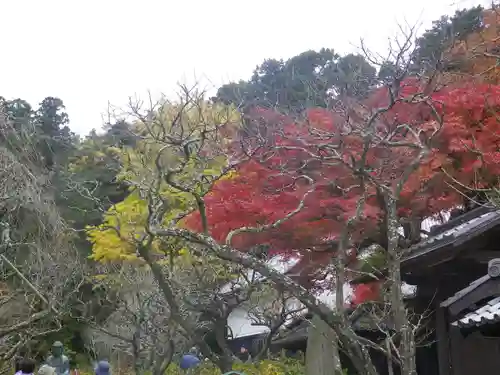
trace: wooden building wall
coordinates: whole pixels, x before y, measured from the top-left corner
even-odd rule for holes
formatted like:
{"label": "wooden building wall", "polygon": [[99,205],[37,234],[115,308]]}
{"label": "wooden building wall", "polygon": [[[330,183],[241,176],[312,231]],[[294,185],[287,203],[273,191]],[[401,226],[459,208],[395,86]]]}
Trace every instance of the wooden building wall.
{"label": "wooden building wall", "polygon": [[478,331],[475,332],[465,337],[460,333],[458,329],[453,329],[454,332],[451,332],[451,347],[452,375],[482,375],[497,374],[500,370],[500,338],[489,338],[484,336]]}

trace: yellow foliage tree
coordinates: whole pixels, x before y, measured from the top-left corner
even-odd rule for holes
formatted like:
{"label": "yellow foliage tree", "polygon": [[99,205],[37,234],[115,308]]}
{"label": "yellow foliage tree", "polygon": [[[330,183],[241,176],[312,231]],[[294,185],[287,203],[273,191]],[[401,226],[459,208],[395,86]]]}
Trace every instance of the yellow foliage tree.
{"label": "yellow foliage tree", "polygon": [[[136,254],[136,246],[146,241],[149,210],[150,194],[156,194],[168,204],[168,211],[163,213],[161,220],[165,223],[179,222],[183,215],[196,207],[200,203],[190,191],[194,191],[201,197],[207,192],[214,181],[227,173],[228,162],[226,148],[229,142],[240,126],[241,120],[239,113],[234,107],[210,103],[204,100],[202,96],[196,96],[196,100],[182,101],[175,103],[166,102],[144,116],[135,111],[138,119],[134,125],[134,131],[140,139],[134,148],[126,147],[121,150],[122,171],[118,177],[130,185],[130,195],[123,201],[111,208],[106,212],[103,225],[87,228],[88,236],[93,244],[92,259],[103,262],[112,261],[138,261]],[[151,242],[152,250],[162,255],[182,252],[182,247],[157,239]]]}

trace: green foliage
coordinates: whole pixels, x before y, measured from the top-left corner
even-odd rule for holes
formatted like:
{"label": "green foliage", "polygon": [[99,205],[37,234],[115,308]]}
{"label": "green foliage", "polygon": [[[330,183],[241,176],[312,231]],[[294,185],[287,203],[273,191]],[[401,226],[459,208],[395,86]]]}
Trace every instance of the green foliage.
{"label": "green foliage", "polygon": [[7,114],[8,118],[11,122],[16,133],[20,132],[30,137],[30,141],[33,145],[39,159],[39,166],[45,168],[52,170],[58,165],[63,164],[69,154],[73,148],[76,138],[69,128],[69,118],[62,100],[55,97],[46,97],[35,110],[29,103],[21,99],[7,100],[4,98],[0,97],[0,109]]}
{"label": "green foliage", "polygon": [[[264,360],[257,363],[235,363],[233,366],[233,371],[237,371],[247,375],[305,375],[303,360],[284,357],[278,359]],[[222,375],[221,370],[211,363],[207,362],[194,369],[191,375]],[[165,375],[185,375],[185,371],[181,369],[176,364],[172,363],[166,370]],[[113,369],[113,374],[131,374],[132,371],[125,369]],[[81,375],[94,375],[93,369],[79,371]],[[145,373],[149,375],[151,373]]]}
{"label": "green foliage", "polygon": [[360,272],[368,274],[376,274],[381,271],[387,267],[387,253],[382,247],[378,246],[374,250],[374,251],[361,261]]}
{"label": "green foliage", "polygon": [[226,103],[230,103],[245,108],[256,105],[266,107],[278,107],[287,111],[298,112],[312,106],[326,107],[332,101],[333,95],[346,95],[356,97],[364,97],[376,80],[376,69],[367,62],[363,56],[351,54],[342,57],[330,49],[322,49],[318,51],[308,50],[286,61],[273,59],[268,59],[256,68],[250,80],[231,83],[220,87],[214,100]]}
{"label": "green foliage", "polygon": [[[305,375],[303,363],[299,361],[286,358],[288,359],[276,360],[266,360],[256,363],[235,363],[232,370],[240,372],[246,375]],[[193,372],[193,375],[222,375],[223,373],[215,366],[209,363],[202,365]],[[184,372],[175,365],[170,365],[166,372],[166,375],[180,375]]]}
{"label": "green foliage", "polygon": [[470,34],[481,29],[482,25],[482,13],[483,9],[480,5],[469,9],[458,10],[453,16],[443,16],[438,20],[434,21],[432,28],[426,31],[416,42],[416,49],[413,58],[413,65],[412,70],[415,72],[421,72],[429,69],[433,70],[441,60],[443,52],[450,48],[453,43],[458,40],[463,40]]}
{"label": "green foliage", "polygon": [[[305,371],[303,358],[298,358],[298,359],[282,356],[278,358],[267,359],[254,363],[243,363],[238,361],[233,364],[232,370],[240,372],[246,375],[305,375]],[[223,374],[219,368],[209,362],[205,362],[194,370],[193,375],[221,375]],[[173,362],[167,369],[165,375],[180,375],[185,373],[175,364]]]}
{"label": "green foliage", "polygon": [[121,150],[112,144],[106,134],[102,136],[92,133],[78,145],[69,160],[67,168],[60,173],[60,186],[57,187],[60,192],[57,197],[57,202],[60,207],[64,217],[72,227],[79,231],[74,237],[75,242],[83,255],[89,255],[91,247],[83,230],[87,225],[101,225],[103,218],[103,214],[114,204],[122,201],[129,194],[126,186],[115,178],[121,169],[120,154]]}
{"label": "green foliage", "polygon": [[83,256],[90,256],[91,246],[84,231],[85,227],[91,225],[96,226],[102,224],[104,214],[111,206],[124,200],[129,193],[128,188],[123,182],[116,179],[122,168],[121,155],[124,146],[134,146],[136,137],[131,133],[129,124],[123,121],[119,121],[115,123],[107,125],[105,134],[101,134],[91,131],[89,135],[77,143],[67,161],[65,168],[59,172],[56,188],[58,192],[57,197],[57,203],[64,218],[72,228],[77,230],[73,236],[73,241]]}
{"label": "green foliage", "polygon": [[[235,363],[232,370],[240,372],[246,375],[305,375],[303,361],[289,358],[282,358],[280,359],[266,360],[256,363],[247,364],[245,363]],[[194,369],[191,375],[222,375],[221,370],[209,362],[207,362]],[[178,367],[176,364],[172,363],[167,369],[164,375],[184,375],[186,372]],[[132,371],[114,369],[113,374],[130,374]],[[81,375],[93,375],[93,370],[80,371]]]}
{"label": "green foliage", "polygon": [[72,148],[75,138],[68,126],[69,119],[61,99],[53,97],[47,97],[39,104],[38,108],[33,108],[29,103],[22,99],[16,99],[10,100],[0,97],[0,110],[6,114],[12,129],[3,129],[0,138],[1,143],[9,149],[22,155],[28,151],[24,148],[26,141],[29,145],[30,160],[36,160],[37,167],[50,169],[54,169],[55,165],[65,160]]}
{"label": "green foliage", "polygon": [[40,104],[38,109],[34,114],[34,119],[37,131],[36,135],[38,144],[38,149],[43,159],[45,167],[51,170],[63,163],[71,150],[74,146],[74,135],[70,130],[68,126],[69,118],[65,111],[65,107],[61,99],[52,97],[46,97]]}

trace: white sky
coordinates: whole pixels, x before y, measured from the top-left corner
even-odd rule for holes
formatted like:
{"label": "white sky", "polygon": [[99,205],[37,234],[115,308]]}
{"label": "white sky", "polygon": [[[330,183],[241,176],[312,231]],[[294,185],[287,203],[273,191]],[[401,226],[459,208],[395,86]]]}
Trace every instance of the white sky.
{"label": "white sky", "polygon": [[274,0],[140,0],[88,0],[84,1],[42,0],[3,0],[0,4],[1,19],[0,28],[2,55],[0,61],[0,95],[10,98],[21,97],[34,105],[47,96],[58,96],[65,102],[71,121],[70,127],[79,134],[85,134],[93,128],[99,129],[102,125],[102,114],[106,110],[108,101],[115,105],[122,106],[127,103],[127,98],[136,93],[143,96],[148,89],[155,93],[172,93],[177,82],[193,82],[195,78],[206,80],[213,88],[234,79],[249,78],[254,67],[267,57],[287,58],[306,50],[330,47],[341,53],[357,50],[360,38],[364,38],[373,50],[385,50],[388,38],[396,34],[396,22],[413,24],[419,20],[422,31],[443,14],[452,13],[457,9],[485,2],[481,0]]}

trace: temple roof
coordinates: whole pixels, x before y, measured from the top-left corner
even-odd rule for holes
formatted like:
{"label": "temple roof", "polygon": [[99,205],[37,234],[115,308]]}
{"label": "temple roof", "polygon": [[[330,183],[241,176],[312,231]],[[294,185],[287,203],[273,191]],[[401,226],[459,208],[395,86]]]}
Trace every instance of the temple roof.
{"label": "temple roof", "polygon": [[494,324],[500,321],[500,297],[496,297],[491,299],[475,310],[475,311],[467,313],[464,317],[459,319],[451,324],[460,328],[466,328],[479,327],[488,324]]}

